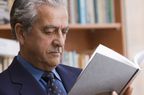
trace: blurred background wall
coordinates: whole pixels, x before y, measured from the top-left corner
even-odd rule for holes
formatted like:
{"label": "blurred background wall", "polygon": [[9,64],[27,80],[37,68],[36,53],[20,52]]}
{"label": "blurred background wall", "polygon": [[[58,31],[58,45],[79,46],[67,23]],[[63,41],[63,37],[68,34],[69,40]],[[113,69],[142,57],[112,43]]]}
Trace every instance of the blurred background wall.
{"label": "blurred background wall", "polygon": [[125,11],[126,29],[127,47],[128,57],[132,59],[133,59],[133,58],[135,55],[137,53],[143,50],[144,50],[144,0],[125,0]]}
{"label": "blurred background wall", "polygon": [[[144,0],[125,0],[125,14],[126,28],[126,32],[127,46],[127,50],[128,56],[132,61],[133,59],[137,53],[143,50],[144,50]],[[142,69],[142,73],[141,71],[140,76],[138,76],[132,85],[134,89],[133,90],[133,95],[144,95],[144,72]]]}

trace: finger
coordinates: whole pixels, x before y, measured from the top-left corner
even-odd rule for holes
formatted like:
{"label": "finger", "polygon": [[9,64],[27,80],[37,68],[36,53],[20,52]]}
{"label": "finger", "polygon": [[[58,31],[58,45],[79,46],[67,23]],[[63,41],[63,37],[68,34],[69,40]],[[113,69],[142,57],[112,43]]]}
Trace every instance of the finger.
{"label": "finger", "polygon": [[113,90],[112,95],[119,95],[114,91]]}
{"label": "finger", "polygon": [[124,94],[125,95],[132,95],[133,88],[131,87],[132,86],[128,87]]}

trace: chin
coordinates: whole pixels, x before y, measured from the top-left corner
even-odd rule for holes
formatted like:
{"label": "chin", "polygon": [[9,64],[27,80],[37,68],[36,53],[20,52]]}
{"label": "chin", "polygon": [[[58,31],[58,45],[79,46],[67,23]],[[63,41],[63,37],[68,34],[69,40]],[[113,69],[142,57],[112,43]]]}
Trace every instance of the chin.
{"label": "chin", "polygon": [[50,62],[49,61],[49,65],[55,67],[60,64],[60,60],[54,60]]}

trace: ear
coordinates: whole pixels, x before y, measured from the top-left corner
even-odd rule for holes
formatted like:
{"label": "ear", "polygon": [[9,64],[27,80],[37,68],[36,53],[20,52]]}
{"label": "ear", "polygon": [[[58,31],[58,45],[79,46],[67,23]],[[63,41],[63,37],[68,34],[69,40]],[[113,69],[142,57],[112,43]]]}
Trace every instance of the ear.
{"label": "ear", "polygon": [[20,23],[16,23],[15,28],[16,37],[17,39],[20,43],[22,46],[24,43],[24,38],[25,40],[24,36],[24,32],[23,27]]}

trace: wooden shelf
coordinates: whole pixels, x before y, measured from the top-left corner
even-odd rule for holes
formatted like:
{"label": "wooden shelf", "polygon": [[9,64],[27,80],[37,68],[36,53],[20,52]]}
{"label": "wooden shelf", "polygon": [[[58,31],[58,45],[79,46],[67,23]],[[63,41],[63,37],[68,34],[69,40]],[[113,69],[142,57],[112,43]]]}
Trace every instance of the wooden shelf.
{"label": "wooden shelf", "polygon": [[11,31],[11,29],[10,24],[6,24],[4,25],[0,25],[0,37],[3,38],[14,39],[14,37]]}
{"label": "wooden shelf", "polygon": [[[109,24],[72,24],[68,25],[70,26],[70,29],[120,29],[121,25],[120,23],[113,23]],[[5,24],[7,25],[0,25],[0,30],[10,30],[10,24]]]}
{"label": "wooden shelf", "polygon": [[109,24],[70,24],[70,29],[120,29],[121,25],[120,23],[109,23],[111,24],[107,23]]}
{"label": "wooden shelf", "polygon": [[11,28],[10,29],[10,24],[6,24],[4,25],[0,25],[0,30],[10,30]]}

